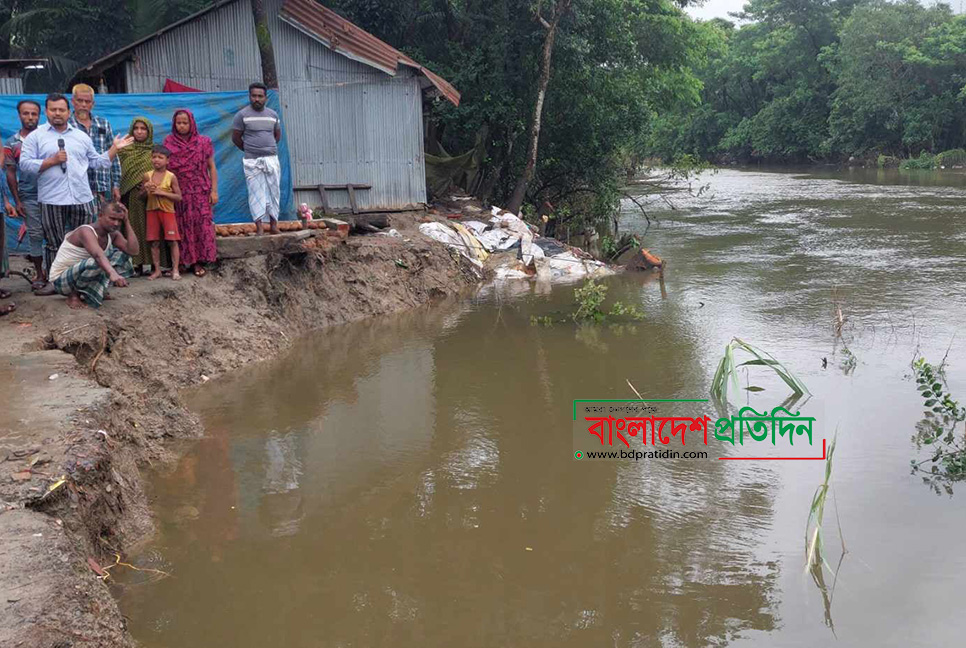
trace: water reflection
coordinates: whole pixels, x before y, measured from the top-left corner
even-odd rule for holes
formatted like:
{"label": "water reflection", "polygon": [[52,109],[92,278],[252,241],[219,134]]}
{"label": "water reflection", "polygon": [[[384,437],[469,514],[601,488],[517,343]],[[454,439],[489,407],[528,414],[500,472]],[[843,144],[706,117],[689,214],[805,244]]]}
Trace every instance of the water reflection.
{"label": "water reflection", "polygon": [[[676,198],[678,211],[661,214],[647,244],[671,263],[662,283],[654,274],[608,278],[609,297],[642,307],[646,319],[627,327],[531,326],[530,318],[569,311],[574,289],[506,283],[481,290],[476,297],[393,317],[332,329],[306,339],[290,356],[201,389],[194,400],[209,433],[172,471],[154,482],[161,527],[155,546],[176,578],[122,591],[121,603],[137,638],[147,647],[238,646],[588,646],[825,645],[834,639],[825,621],[832,600],[830,583],[824,597],[804,568],[803,535],[811,494],[823,475],[819,462],[657,461],[576,464],[571,458],[572,399],[631,397],[627,379],[647,398],[703,398],[724,345],[736,335],[772,352],[807,384],[841,434],[834,483],[850,548],[834,597],[835,633],[848,645],[947,644],[959,634],[953,609],[966,562],[943,538],[966,531],[964,509],[934,497],[908,474],[911,432],[922,412],[905,377],[914,347],[940,358],[965,311],[963,261],[949,223],[959,187],[858,184],[853,176],[814,177],[730,171],[716,175],[712,192],[696,199]],[[841,352],[829,315],[835,285],[849,321],[843,336],[857,359],[850,372],[837,369]],[[766,381],[760,394],[743,391],[741,398],[761,411],[776,406],[787,391]],[[966,368],[950,365],[950,389],[966,393]],[[917,201],[925,206],[910,218],[901,205]],[[950,357],[966,357],[964,342],[954,342]],[[902,592],[920,601],[911,612]]]}

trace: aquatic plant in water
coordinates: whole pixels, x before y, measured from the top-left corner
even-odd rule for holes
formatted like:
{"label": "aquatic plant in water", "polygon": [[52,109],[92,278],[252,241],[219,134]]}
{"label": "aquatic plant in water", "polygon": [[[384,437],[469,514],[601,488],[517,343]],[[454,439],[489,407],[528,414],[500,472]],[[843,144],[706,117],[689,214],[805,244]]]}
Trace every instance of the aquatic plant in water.
{"label": "aquatic plant in water", "polygon": [[[796,398],[809,393],[804,384],[785,366],[767,352],[735,337],[725,348],[724,354],[718,366],[711,385],[711,393],[715,400],[722,404],[727,403],[728,393],[728,384],[731,383],[735,391],[739,390],[738,370],[743,367],[762,366],[770,368],[793,392],[792,397]],[[737,364],[735,357],[735,351],[743,351],[751,355],[752,359]]]}
{"label": "aquatic plant in water", "polygon": [[920,450],[924,445],[930,449],[930,456],[922,461],[911,460],[912,472],[925,472],[922,466],[927,463],[931,464],[929,472],[923,477],[939,494],[941,482],[945,491],[951,494],[951,486],[946,482],[966,479],[966,436],[957,433],[957,428],[961,422],[966,421],[966,407],[962,407],[950,394],[945,383],[944,364],[933,366],[920,355],[913,364],[917,385],[925,410],[923,419],[916,425],[917,433],[912,438]]}
{"label": "aquatic plant in water", "polygon": [[[815,490],[811,503],[805,529],[805,541],[806,567],[822,596],[826,625],[834,632],[834,625],[831,613],[832,602],[838,573],[847,550],[845,545],[836,505],[836,519],[841,546],[841,553],[836,568],[833,570],[826,559],[824,540],[824,513],[831,486],[832,465],[837,439],[836,432],[829,446],[825,462],[825,479]],[[825,581],[824,568],[833,576],[832,586],[828,587]]]}
{"label": "aquatic plant in water", "polygon": [[609,317],[616,318],[629,318],[635,320],[642,320],[645,314],[634,305],[626,305],[619,301],[614,303],[608,313],[602,309],[602,304],[606,298],[608,287],[597,283],[594,279],[589,279],[580,287],[573,290],[577,306],[576,310],[572,315],[573,321],[580,323],[601,323]]}
{"label": "aquatic plant in water", "polygon": [[806,528],[805,540],[806,558],[806,567],[812,568],[824,563],[823,525],[826,502],[829,493],[833,459],[837,438],[836,434],[829,445],[825,463],[825,479],[816,489],[810,507]]}
{"label": "aquatic plant in water", "polygon": [[572,315],[574,322],[601,321],[605,318],[605,313],[600,309],[605,299],[608,290],[607,286],[599,284],[594,280],[590,279],[580,287],[574,290],[574,294],[577,305],[577,309]]}

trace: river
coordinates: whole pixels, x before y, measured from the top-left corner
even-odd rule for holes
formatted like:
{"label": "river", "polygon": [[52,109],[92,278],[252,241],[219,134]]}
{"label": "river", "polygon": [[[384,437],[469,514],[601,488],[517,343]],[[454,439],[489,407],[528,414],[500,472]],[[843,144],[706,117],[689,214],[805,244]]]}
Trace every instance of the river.
{"label": "river", "polygon": [[[966,484],[932,487],[910,471],[910,459],[923,459],[912,439],[924,410],[909,366],[918,352],[937,365],[948,352],[947,381],[952,394],[966,400],[966,175],[847,170],[818,172],[724,170],[696,181],[708,188],[698,197],[682,191],[650,206],[646,246],[669,261],[663,285],[655,276],[627,275],[607,278],[608,296],[642,308],[644,320],[619,326],[531,325],[531,317],[563,313],[573,307],[573,285],[544,289],[513,283],[419,310],[319,332],[284,357],[208,384],[191,398],[209,433],[174,468],[156,476],[151,489],[160,533],[134,564],[168,573],[120,571],[116,592],[132,633],[146,648],[406,646],[868,646],[959,645],[966,627],[960,611],[966,568]],[[769,350],[807,385],[837,443],[825,524],[827,569],[824,595],[805,568],[805,528],[813,493],[824,477],[825,462],[680,460],[575,462],[570,440],[574,399],[631,399],[628,378],[647,399],[706,398],[721,351],[734,335]],[[760,409],[777,405],[786,395],[757,370],[745,379],[767,387],[733,396]],[[643,232],[647,223],[628,200],[622,229]],[[840,340],[832,329],[837,305],[845,318]],[[840,561],[839,527],[848,551]]]}

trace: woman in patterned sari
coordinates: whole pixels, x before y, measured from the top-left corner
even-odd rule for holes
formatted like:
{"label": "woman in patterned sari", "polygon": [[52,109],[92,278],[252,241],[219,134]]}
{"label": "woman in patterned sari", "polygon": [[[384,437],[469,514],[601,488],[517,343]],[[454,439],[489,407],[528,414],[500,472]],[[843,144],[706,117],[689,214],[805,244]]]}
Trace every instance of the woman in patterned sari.
{"label": "woman in patterned sari", "polygon": [[218,179],[211,139],[199,134],[193,114],[188,109],[175,110],[172,123],[172,133],[165,138],[164,144],[171,152],[167,168],[176,175],[184,198],[175,206],[181,238],[180,246],[181,261],[186,268],[190,267],[197,277],[207,274],[203,264],[216,261],[217,255],[212,208],[218,201],[217,183]]}
{"label": "woman in patterned sari", "polygon": [[122,202],[127,208],[130,221],[140,243],[140,252],[132,260],[136,275],[141,275],[143,265],[150,262],[150,250],[146,242],[146,196],[141,196],[139,190],[144,174],[152,169],[151,158],[154,135],[152,123],[144,117],[138,116],[132,122],[128,133],[135,140],[132,144],[118,153],[120,160],[122,172],[120,191],[122,196]]}

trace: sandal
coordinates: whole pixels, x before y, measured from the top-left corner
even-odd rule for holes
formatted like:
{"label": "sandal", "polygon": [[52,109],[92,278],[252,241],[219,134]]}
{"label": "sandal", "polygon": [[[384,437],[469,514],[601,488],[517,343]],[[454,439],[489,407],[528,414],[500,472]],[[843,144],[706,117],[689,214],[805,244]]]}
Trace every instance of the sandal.
{"label": "sandal", "polygon": [[0,289],[0,299],[7,299],[11,297],[12,293],[8,291]]}
{"label": "sandal", "polygon": [[8,315],[16,310],[16,306],[13,302],[2,306],[0,306],[0,317]]}
{"label": "sandal", "polygon": [[31,283],[31,290],[36,291],[34,290],[39,290],[43,288],[47,285],[47,281],[36,280]]}
{"label": "sandal", "polygon": [[193,272],[196,277],[204,277],[207,273],[206,269],[199,265],[200,266],[195,266]]}

